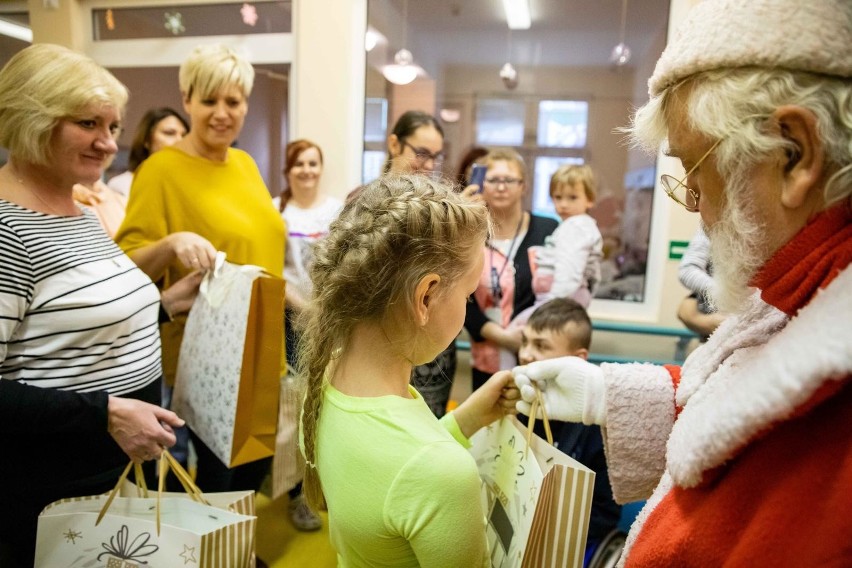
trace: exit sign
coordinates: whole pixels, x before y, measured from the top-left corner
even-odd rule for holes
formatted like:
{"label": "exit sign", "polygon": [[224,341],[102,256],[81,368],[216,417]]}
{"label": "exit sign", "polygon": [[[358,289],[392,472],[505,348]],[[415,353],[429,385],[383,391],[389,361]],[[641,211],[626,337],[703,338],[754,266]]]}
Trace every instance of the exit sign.
{"label": "exit sign", "polygon": [[679,241],[673,240],[669,242],[669,251],[668,255],[670,260],[680,260],[682,257],[690,241]]}

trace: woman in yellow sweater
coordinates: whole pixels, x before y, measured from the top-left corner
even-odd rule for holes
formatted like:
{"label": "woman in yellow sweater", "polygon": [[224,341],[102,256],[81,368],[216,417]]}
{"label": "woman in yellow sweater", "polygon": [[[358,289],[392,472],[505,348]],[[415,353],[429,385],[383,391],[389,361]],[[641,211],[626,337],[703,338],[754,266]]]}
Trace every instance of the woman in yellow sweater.
{"label": "woman in yellow sweater", "polygon": [[[255,162],[246,152],[231,147],[241,131],[247,111],[254,75],[251,64],[222,44],[197,47],[180,68],[179,79],[184,108],[190,117],[191,127],[189,134],[173,146],[162,149],[144,162],[136,172],[125,220],[116,238],[119,245],[138,266],[165,289],[193,270],[212,268],[217,251],[224,251],[229,261],[260,266],[272,274],[282,274],[284,253],[284,223],[276,210]],[[196,436],[191,435],[198,457],[197,483],[204,491],[257,490],[269,468],[269,458],[228,469]],[[173,383],[184,320],[178,319],[165,327],[162,332],[164,376]]]}

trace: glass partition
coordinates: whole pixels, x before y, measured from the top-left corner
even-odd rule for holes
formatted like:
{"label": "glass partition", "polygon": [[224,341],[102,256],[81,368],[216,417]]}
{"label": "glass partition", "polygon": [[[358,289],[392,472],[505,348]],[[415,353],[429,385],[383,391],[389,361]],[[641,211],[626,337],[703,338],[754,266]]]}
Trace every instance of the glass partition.
{"label": "glass partition", "polygon": [[[387,149],[376,138],[376,99],[382,99],[386,129],[406,110],[422,110],[444,118],[446,160],[442,174],[455,179],[461,158],[474,146],[514,148],[525,159],[528,171],[526,206],[537,214],[554,215],[549,195],[550,176],[565,163],[589,164],[598,176],[599,190],[595,207],[589,212],[597,221],[604,238],[604,278],[591,309],[613,303],[641,305],[649,299],[647,271],[654,204],[655,158],[629,149],[615,129],[628,124],[631,110],[647,101],[647,81],[665,44],[670,0],[646,0],[628,5],[625,40],[633,55],[626,65],[617,66],[609,61],[613,46],[620,42],[621,2],[589,2],[579,11],[574,2],[532,2],[531,29],[509,31],[501,3],[485,0],[450,3],[440,0],[408,2],[406,15],[403,0],[368,0],[367,109],[369,138],[364,143],[365,182],[378,175]],[[410,51],[418,74],[412,82],[401,86],[387,81],[381,73],[402,47]],[[507,74],[507,62],[517,75]]]}

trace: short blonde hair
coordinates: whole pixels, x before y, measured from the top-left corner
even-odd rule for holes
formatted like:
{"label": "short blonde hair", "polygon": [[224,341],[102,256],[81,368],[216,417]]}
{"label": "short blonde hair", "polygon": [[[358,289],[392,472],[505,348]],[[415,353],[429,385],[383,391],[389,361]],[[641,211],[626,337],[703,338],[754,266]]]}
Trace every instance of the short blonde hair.
{"label": "short blonde hair", "polygon": [[196,90],[202,98],[208,98],[220,91],[225,86],[236,85],[247,99],[250,95],[253,86],[254,72],[252,65],[242,56],[233,49],[223,44],[209,44],[197,46],[179,68],[179,83],[181,92],[188,100]]}
{"label": "short blonde hair", "polygon": [[522,178],[526,179],[526,166],[523,159],[519,153],[511,149],[504,149],[495,149],[488,152],[483,159],[484,162],[488,168],[495,162],[503,161],[514,164],[518,167]]}
{"label": "short blonde hair", "polygon": [[596,178],[590,166],[586,165],[563,165],[557,169],[551,178],[549,190],[550,196],[553,197],[554,193],[559,187],[568,185],[572,186],[579,182],[583,185],[585,195],[589,202],[595,202],[597,194],[597,183]]}
{"label": "short blonde hair", "polygon": [[4,147],[17,159],[34,164],[50,165],[50,142],[54,129],[62,118],[77,118],[89,105],[102,105],[114,107],[122,115],[128,99],[128,92],[125,86],[108,71],[86,56],[57,45],[41,43],[30,46],[14,55],[0,72],[0,146]]}
{"label": "short blonde hair", "polygon": [[305,471],[304,486],[305,495],[312,504],[319,505],[323,499],[317,469],[316,431],[322,405],[325,372],[335,353],[346,346],[356,325],[364,321],[381,322],[392,309],[406,309],[413,313],[412,292],[422,278],[432,272],[442,276],[437,294],[443,294],[469,270],[475,252],[484,247],[489,228],[489,215],[484,205],[474,202],[455,192],[452,186],[420,175],[386,175],[364,187],[357,197],[348,202],[338,217],[331,225],[328,235],[316,244],[310,273],[313,284],[312,298],[300,317],[302,332],[297,373],[307,378],[307,391],[303,405],[302,424],[304,454],[309,466]]}

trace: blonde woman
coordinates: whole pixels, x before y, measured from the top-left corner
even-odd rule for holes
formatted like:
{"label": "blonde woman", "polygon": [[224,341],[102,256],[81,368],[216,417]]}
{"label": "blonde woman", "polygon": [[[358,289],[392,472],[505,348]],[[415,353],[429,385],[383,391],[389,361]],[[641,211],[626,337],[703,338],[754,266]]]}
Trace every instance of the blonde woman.
{"label": "blonde woman", "polygon": [[[0,567],[33,566],[38,515],[47,504],[58,499],[103,493],[113,486],[130,458],[138,462],[152,459],[176,442],[173,430],[184,423],[175,414],[160,407],[160,345],[157,327],[160,296],[149,278],[106,236],[93,212],[81,210],[73,200],[72,189],[76,182],[91,183],[98,179],[107,160],[118,150],[115,140],[128,95],[124,85],[89,58],[56,45],[36,44],[17,53],[0,72],[0,145],[9,150],[9,161],[0,168],[0,446],[3,452],[0,481]],[[162,296],[162,306],[169,314],[187,310],[200,280],[191,275]]]}
{"label": "blonde woman", "polygon": [[[190,118],[191,128],[188,134],[173,146],[162,148],[145,160],[136,172],[125,220],[117,236],[117,242],[141,269],[166,289],[189,271],[212,269],[217,251],[224,251],[229,261],[260,266],[272,274],[282,274],[284,253],[284,223],[276,210],[255,162],[246,152],[232,147],[243,127],[254,77],[252,66],[232,49],[222,45],[207,45],[196,48],[180,67],[179,80],[184,109]],[[268,470],[271,458],[250,463],[230,469],[215,456],[198,437],[191,433],[198,456],[197,484],[205,491],[257,490]],[[179,319],[169,325],[163,339],[165,378],[173,380],[184,320]],[[283,338],[264,338],[265,341],[283,341]]]}
{"label": "blonde woman", "polygon": [[478,388],[496,371],[513,367],[516,363],[515,355],[520,347],[520,328],[510,328],[510,322],[519,313],[533,305],[535,300],[532,284],[532,275],[528,252],[530,247],[543,245],[545,240],[559,225],[555,220],[534,215],[524,210],[523,200],[526,190],[526,169],[522,157],[512,150],[491,150],[484,159],[487,169],[481,196],[487,206],[493,225],[493,232],[485,246],[485,264],[472,302],[468,304],[465,326],[471,336],[472,376],[473,389]]}

